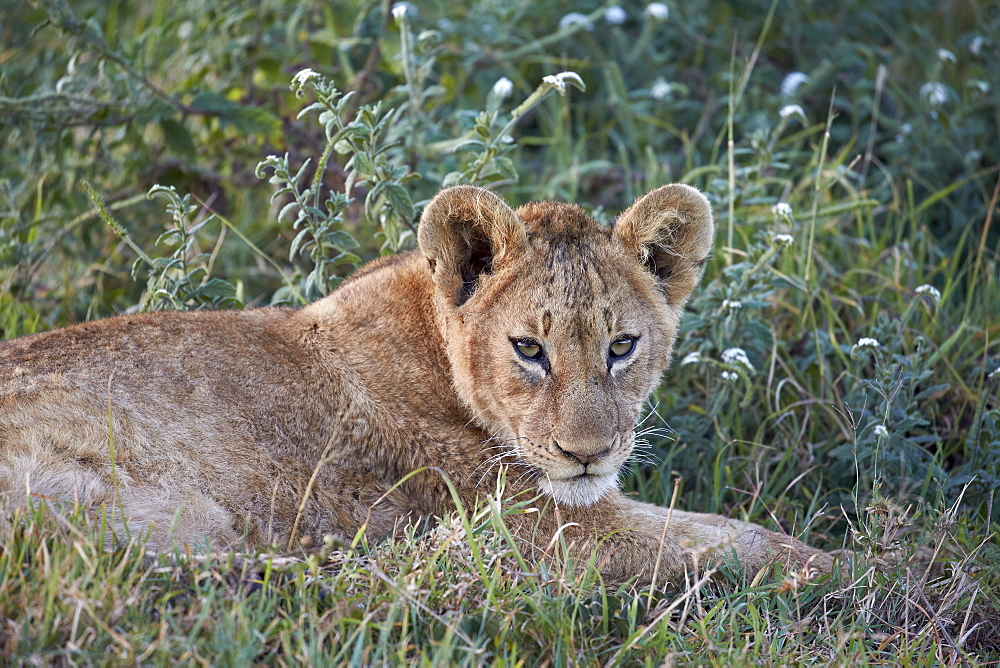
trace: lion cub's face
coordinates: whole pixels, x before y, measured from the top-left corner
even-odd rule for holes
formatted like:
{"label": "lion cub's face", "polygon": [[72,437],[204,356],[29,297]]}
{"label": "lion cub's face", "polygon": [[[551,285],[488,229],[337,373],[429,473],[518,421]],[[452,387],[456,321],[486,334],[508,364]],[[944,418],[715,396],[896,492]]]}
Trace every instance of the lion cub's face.
{"label": "lion cub's face", "polygon": [[466,186],[443,191],[428,207],[420,228],[420,245],[428,259],[435,285],[438,321],[451,361],[456,391],[494,438],[484,444],[483,460],[527,466],[539,487],[566,505],[591,505],[613,486],[634,445],[634,428],[644,402],[669,363],[684,301],[697,281],[711,244],[712,224],[708,204],[698,192],[684,186],[664,186],[641,199],[620,218],[614,229],[603,227],[574,205],[543,203],[527,205],[514,212],[493,194]]}

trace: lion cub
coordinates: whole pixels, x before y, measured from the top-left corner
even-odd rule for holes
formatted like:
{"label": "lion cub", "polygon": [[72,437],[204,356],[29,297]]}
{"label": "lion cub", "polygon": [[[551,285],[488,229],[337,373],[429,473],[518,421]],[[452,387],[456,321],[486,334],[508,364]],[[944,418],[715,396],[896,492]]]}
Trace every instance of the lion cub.
{"label": "lion cub", "polygon": [[[495,491],[500,471],[507,471],[507,494],[538,495],[539,513],[515,514],[505,520],[528,550],[544,550],[558,530],[582,559],[597,551],[603,572],[614,580],[682,577],[694,565],[735,555],[747,569],[759,569],[777,559],[830,571],[831,557],[786,536],[718,516],[668,510],[628,499],[618,489],[619,472],[631,453],[641,407],[669,364],[684,303],[699,279],[714,236],[709,202],[695,189],[674,183],[640,197],[610,228],[600,225],[575,205],[543,202],[512,209],[495,194],[469,185],[444,189],[425,209],[419,230],[419,249],[370,263],[331,295],[304,308],[127,315],[0,343],[0,507],[26,503],[26,496],[121,508],[132,530],[151,527],[154,540],[256,546],[331,533],[350,537],[363,527],[372,539],[392,535],[401,525],[444,513],[452,502],[441,472],[445,472],[467,506]],[[431,469],[399,481],[423,466]]]}

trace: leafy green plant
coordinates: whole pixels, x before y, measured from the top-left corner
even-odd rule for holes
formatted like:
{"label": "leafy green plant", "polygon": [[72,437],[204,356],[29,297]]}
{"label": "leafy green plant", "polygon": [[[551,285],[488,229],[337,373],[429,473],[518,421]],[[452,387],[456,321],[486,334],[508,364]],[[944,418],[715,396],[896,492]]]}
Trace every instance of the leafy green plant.
{"label": "leafy green plant", "polygon": [[167,200],[166,212],[171,216],[173,224],[157,238],[156,245],[162,245],[171,251],[169,256],[152,256],[143,251],[120,223],[112,217],[100,195],[85,181],[89,194],[101,217],[139,256],[132,266],[132,276],[137,279],[141,265],[145,265],[148,275],[145,294],[139,306],[140,311],[171,310],[197,310],[211,308],[237,307],[241,305],[235,286],[223,279],[211,276],[212,255],[198,250],[196,235],[209,223],[215,221],[214,216],[208,216],[196,224],[193,219],[201,207],[192,204],[190,195],[180,197],[173,187],[154,186],[149,193],[149,198],[160,197]]}

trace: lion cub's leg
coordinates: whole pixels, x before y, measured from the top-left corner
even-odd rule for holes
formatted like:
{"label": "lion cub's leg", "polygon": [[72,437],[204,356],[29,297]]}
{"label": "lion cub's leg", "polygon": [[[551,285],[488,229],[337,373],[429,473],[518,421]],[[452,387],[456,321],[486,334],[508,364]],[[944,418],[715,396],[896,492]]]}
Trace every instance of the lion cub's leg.
{"label": "lion cub's leg", "polygon": [[713,560],[735,556],[743,566],[749,570],[764,567],[772,563],[782,563],[791,567],[807,566],[824,573],[831,572],[833,565],[831,555],[811,547],[791,536],[769,530],[755,524],[719,515],[675,510],[622,498],[620,502],[622,510],[630,516],[636,517],[652,515],[658,518],[653,524],[660,523],[660,535],[663,536],[663,526],[668,523],[668,535],[674,535],[672,524],[678,522],[676,538],[681,542],[689,544],[692,557],[702,554]]}
{"label": "lion cub's leg", "polygon": [[635,501],[626,497],[629,506],[641,508],[645,512],[651,512],[664,518],[675,518],[713,526],[737,528],[741,530],[749,530],[762,528],[752,523],[716,514],[708,513],[703,513],[688,511]]}
{"label": "lion cub's leg", "polygon": [[[752,574],[775,563],[797,569],[807,566],[820,572],[830,572],[833,567],[832,557],[791,537],[767,530],[754,524],[713,515],[675,511],[667,518],[667,509],[637,502],[621,496],[609,496],[586,508],[562,508],[557,511],[551,503],[542,509],[531,530],[530,540],[536,550],[552,543],[552,537],[561,534],[569,545],[574,559],[587,560],[595,551],[599,568],[609,580],[618,582],[637,577],[640,584],[652,581],[655,570],[657,580],[681,584],[689,574],[735,559],[745,571]],[[515,533],[524,536],[531,516],[511,517]]]}

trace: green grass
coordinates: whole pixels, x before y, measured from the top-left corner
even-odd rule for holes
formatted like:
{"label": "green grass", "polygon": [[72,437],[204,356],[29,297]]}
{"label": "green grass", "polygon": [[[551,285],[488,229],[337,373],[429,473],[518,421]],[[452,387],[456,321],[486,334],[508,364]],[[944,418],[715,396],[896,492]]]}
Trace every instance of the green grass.
{"label": "green grass", "polygon": [[[828,10],[807,2],[672,3],[666,22],[643,14],[644,5],[624,3],[626,23],[607,24],[601,4],[581,5],[594,23],[559,26],[566,9],[553,2],[422,3],[400,23],[383,3],[262,1],[253,13],[223,2],[0,2],[0,189],[0,331],[7,338],[137,308],[192,308],[302,301],[330,291],[359,261],[410,246],[421,205],[446,181],[489,184],[514,203],[549,197],[578,201],[607,221],[638,195],[669,180],[692,183],[711,197],[719,228],[716,251],[688,311],[674,366],[652,399],[641,460],[624,487],[641,499],[682,508],[731,514],[857,555],[851,575],[807,583],[785,574],[722,573],[659,593],[604,586],[593,567],[526,563],[488,512],[397,542],[265,555],[220,554],[193,547],[155,555],[134,535],[106,550],[99,509],[13,509],[0,559],[0,654],[14,663],[483,663],[942,664],[1000,660],[998,505],[1000,482],[1000,222],[994,220],[1000,179],[1000,14],[986,2],[840,2]],[[544,75],[577,71],[588,90],[549,95],[521,113]],[[780,91],[789,72],[809,75],[790,95]],[[323,76],[288,87],[294,75],[307,66]],[[514,84],[509,99],[490,92],[500,76]],[[84,178],[107,207],[100,213],[83,185]],[[742,348],[750,367],[724,352]],[[177,188],[147,199],[156,184]]]}
{"label": "green grass", "polygon": [[[6,620],[0,647],[15,663],[161,663],[174,660],[219,663],[385,663],[581,662],[614,665],[680,660],[714,664],[877,663],[937,664],[969,661],[993,651],[1000,621],[986,591],[968,574],[970,563],[953,563],[930,574],[923,558],[889,558],[877,535],[869,544],[869,561],[856,563],[852,574],[810,583],[793,574],[694,573],[688,585],[662,592],[605,586],[591,564],[550,569],[526,563],[489,508],[462,521],[447,518],[429,532],[374,546],[328,546],[308,554],[252,555],[178,549],[161,555],[146,551],[139,536],[107,548],[96,514],[80,507],[53,512],[42,507],[14,515],[15,528],[0,557],[0,612]],[[871,517],[891,534],[898,528],[893,519],[873,511]]]}

